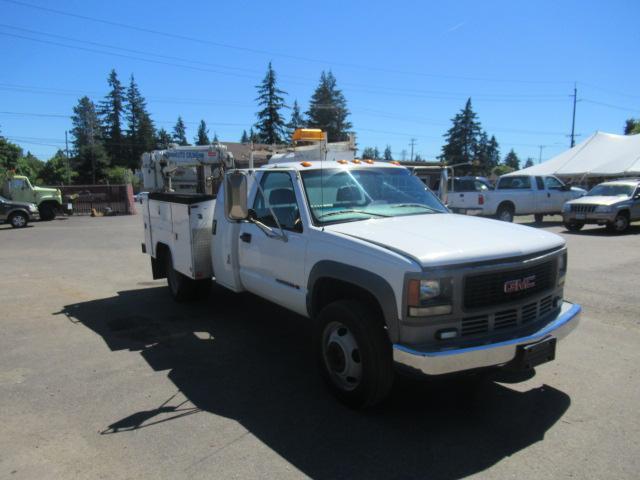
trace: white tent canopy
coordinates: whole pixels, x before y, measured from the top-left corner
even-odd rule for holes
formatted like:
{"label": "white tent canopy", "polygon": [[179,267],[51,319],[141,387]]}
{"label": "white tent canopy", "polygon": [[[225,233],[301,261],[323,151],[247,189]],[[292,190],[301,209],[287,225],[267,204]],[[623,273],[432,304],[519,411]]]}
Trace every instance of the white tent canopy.
{"label": "white tent canopy", "polygon": [[596,132],[584,141],[570,149],[543,163],[511,173],[506,175],[526,174],[531,175],[556,175],[566,177],[599,177],[640,175],[640,135],[619,135],[600,132]]}

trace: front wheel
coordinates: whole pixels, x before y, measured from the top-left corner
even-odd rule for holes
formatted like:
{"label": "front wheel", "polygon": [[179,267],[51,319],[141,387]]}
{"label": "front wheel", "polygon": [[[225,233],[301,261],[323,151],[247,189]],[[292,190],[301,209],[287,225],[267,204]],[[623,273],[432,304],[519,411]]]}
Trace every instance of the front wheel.
{"label": "front wheel", "polygon": [[381,322],[377,315],[360,302],[349,300],[340,300],[327,305],[317,316],[315,339],[318,361],[322,374],[333,393],[344,403],[353,408],[360,408],[372,406],[381,402],[389,395],[393,382],[394,375],[391,345]]}
{"label": "front wheel", "polygon": [[612,232],[617,234],[624,233],[628,229],[630,224],[629,221],[629,217],[626,212],[618,213],[613,222],[607,224],[607,229]]}
{"label": "front wheel", "polygon": [[39,212],[40,220],[45,221],[50,221],[55,219],[56,215],[55,209],[50,205],[48,204],[44,204],[39,207]]}
{"label": "front wheel", "polygon": [[572,232],[576,232],[580,231],[583,227],[585,223],[577,222],[568,222],[564,223],[564,225],[567,230]]}
{"label": "front wheel", "polygon": [[10,216],[9,221],[9,222],[13,228],[23,228],[27,226],[28,222],[28,217],[25,213],[21,212],[15,212]]}
{"label": "front wheel", "polygon": [[543,223],[544,215],[542,214],[536,214],[535,213],[534,218],[536,224],[540,224]]}

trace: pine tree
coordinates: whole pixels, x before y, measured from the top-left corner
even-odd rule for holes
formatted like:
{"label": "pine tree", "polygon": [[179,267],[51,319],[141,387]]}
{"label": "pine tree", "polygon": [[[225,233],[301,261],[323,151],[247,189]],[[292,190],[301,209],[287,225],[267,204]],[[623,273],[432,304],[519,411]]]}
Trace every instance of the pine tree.
{"label": "pine tree", "polygon": [[109,159],[103,146],[102,141],[102,133],[95,105],[88,97],[84,96],[79,100],[77,105],[73,109],[71,133],[73,137],[74,160],[74,169],[78,171],[80,179],[85,182],[90,182],[94,184],[99,180],[103,178],[105,170],[109,165]]}
{"label": "pine tree", "polygon": [[490,172],[492,169],[500,163],[500,158],[499,145],[494,135],[492,135],[487,145],[487,151],[486,151],[488,171]]}
{"label": "pine tree", "polygon": [[523,168],[533,167],[532,166],[534,165],[534,161],[533,158],[529,157],[528,157],[525,163]]}
{"label": "pine tree", "polygon": [[172,141],[171,136],[168,131],[163,128],[161,128],[157,133],[155,141],[155,149],[168,149]]}
{"label": "pine tree", "polygon": [[214,136],[212,142],[213,143],[219,143],[219,140],[216,132],[214,130]]}
{"label": "pine tree", "polygon": [[205,121],[201,120],[198,128],[197,135],[194,140],[196,145],[209,145],[210,141],[208,135],[208,130]]}
{"label": "pine tree", "polygon": [[146,101],[140,92],[132,74],[126,93],[125,115],[127,122],[127,140],[128,152],[126,165],[129,169],[134,170],[139,167],[142,153],[152,150],[156,143],[155,128],[146,107]]}
{"label": "pine tree", "polygon": [[250,142],[256,143],[260,143],[260,139],[258,135],[253,129],[254,128],[250,128],[249,137]]}
{"label": "pine tree", "polygon": [[508,166],[514,170],[519,170],[520,168],[520,161],[517,155],[512,148],[505,157],[504,161],[504,165]]}
{"label": "pine tree", "polygon": [[420,154],[418,153],[416,153],[414,160],[415,162],[419,162],[422,161],[422,158]]}
{"label": "pine tree", "polygon": [[379,160],[381,159],[381,155],[379,150],[377,146],[375,146],[373,152],[373,159],[375,160]]}
{"label": "pine tree", "polygon": [[636,119],[630,118],[625,121],[624,135],[631,135],[640,133],[640,119]]}
{"label": "pine tree", "polygon": [[365,147],[362,152],[361,158],[365,159],[369,159],[374,160],[376,157],[376,152],[377,148],[371,147]]}
{"label": "pine tree", "polygon": [[482,131],[476,115],[473,111],[470,97],[466,103],[465,107],[452,119],[453,125],[445,135],[446,142],[442,148],[442,152],[439,158],[447,164],[454,164],[470,162],[474,160],[475,155],[478,151],[478,142]]}
{"label": "pine tree", "polygon": [[319,84],[311,98],[309,109],[306,113],[308,120],[308,126],[312,128],[319,128],[326,132],[328,137],[328,141],[333,142],[347,140],[349,131],[352,129],[352,125],[347,119],[350,113],[347,107],[346,99],[340,90],[336,86],[336,79],[330,70],[328,73],[322,71]]}
{"label": "pine tree", "polygon": [[289,141],[291,141],[291,137],[296,129],[304,127],[306,123],[302,114],[297,100],[294,100],[294,104],[293,104],[291,117],[289,122],[286,126],[288,130],[288,135]]}
{"label": "pine tree", "polygon": [[185,146],[189,145],[186,136],[186,128],[183,119],[179,116],[173,130],[172,139],[173,137],[174,142],[181,146]]}
{"label": "pine tree", "polygon": [[107,80],[110,90],[102,101],[99,106],[99,114],[101,118],[104,142],[105,149],[110,159],[110,163],[113,165],[123,166],[127,165],[127,156],[125,138],[122,128],[122,120],[124,113],[125,89],[118,78],[116,71],[112,69]]}
{"label": "pine tree", "polygon": [[249,137],[246,130],[243,130],[243,131],[240,142],[243,144],[246,144],[250,142]]}
{"label": "pine tree", "polygon": [[384,151],[383,155],[383,159],[386,161],[392,161],[393,159],[393,157],[390,145],[387,145]]}
{"label": "pine tree", "polygon": [[271,61],[269,62],[266,74],[261,84],[257,86],[258,96],[256,100],[261,108],[257,114],[258,121],[255,126],[259,137],[262,143],[270,144],[283,143],[287,135],[285,126],[285,122],[280,112],[281,109],[286,108],[283,96],[287,93],[282,90],[278,89],[276,74],[272,67]]}

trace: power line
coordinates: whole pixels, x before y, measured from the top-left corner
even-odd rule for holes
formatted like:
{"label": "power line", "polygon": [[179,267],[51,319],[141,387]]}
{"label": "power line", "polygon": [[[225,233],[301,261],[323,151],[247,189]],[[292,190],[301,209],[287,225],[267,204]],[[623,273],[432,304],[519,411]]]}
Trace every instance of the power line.
{"label": "power line", "polygon": [[[29,37],[24,35],[0,32],[1,35],[67,48],[136,60],[205,72],[254,79],[252,75],[220,71],[219,68],[232,69],[238,68],[194,60],[126,48],[37,31],[27,29],[4,24],[0,24],[1,27],[22,31],[41,36],[47,36],[73,42],[109,49],[135,53],[141,55],[171,59],[186,63],[213,66],[219,69],[204,68],[161,60],[125,54],[66,44],[55,41]],[[392,88],[381,86],[344,82],[344,90],[379,95],[388,95],[441,100],[455,100],[472,97],[482,102],[500,102],[523,103],[556,102],[562,101],[565,95],[557,94],[489,94],[462,92],[428,91]],[[284,77],[298,78],[310,83],[314,80],[298,76],[282,75]],[[300,81],[292,81],[288,82],[301,85],[307,84]],[[241,69],[253,73],[257,76],[259,72],[247,69]]]}
{"label": "power line", "polygon": [[538,80],[471,77],[467,76],[406,71],[342,62],[330,61],[266,50],[253,48],[214,41],[203,38],[194,37],[123,23],[46,7],[36,5],[16,0],[0,0],[0,1],[50,13],[103,24],[159,36],[208,45],[272,57],[280,57],[300,61],[330,65],[381,72],[426,77],[505,83],[536,84],[553,84],[557,85],[571,83],[567,81],[555,80]]}
{"label": "power line", "polygon": [[591,100],[582,98],[581,101],[588,103],[606,107],[615,109],[629,112],[638,113],[640,112],[640,108],[634,109],[617,105],[613,105],[608,103]]}

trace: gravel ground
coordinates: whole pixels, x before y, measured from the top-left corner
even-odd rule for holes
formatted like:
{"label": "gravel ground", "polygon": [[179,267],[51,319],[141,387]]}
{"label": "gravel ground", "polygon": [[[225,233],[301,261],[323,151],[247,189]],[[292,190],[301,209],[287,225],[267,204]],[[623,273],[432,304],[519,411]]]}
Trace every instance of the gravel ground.
{"label": "gravel ground", "polygon": [[569,241],[569,271],[565,297],[584,306],[581,326],[559,346],[556,362],[540,366],[533,376],[498,376],[486,381],[466,377],[435,381],[399,380],[389,403],[371,412],[355,412],[340,406],[326,391],[316,373],[310,349],[310,332],[306,320],[250,295],[236,295],[215,286],[207,302],[181,306],[170,301],[163,281],[152,281],[148,257],[140,253],[141,217],[70,217],[18,230],[0,225],[0,324],[0,479],[124,478],[413,478],[450,479],[471,476],[486,478],[637,478],[640,467],[640,377],[637,366],[640,362],[640,226],[636,224],[628,235],[611,236],[599,228],[587,227],[579,234],[568,234],[555,217],[540,227],[560,234]]}

